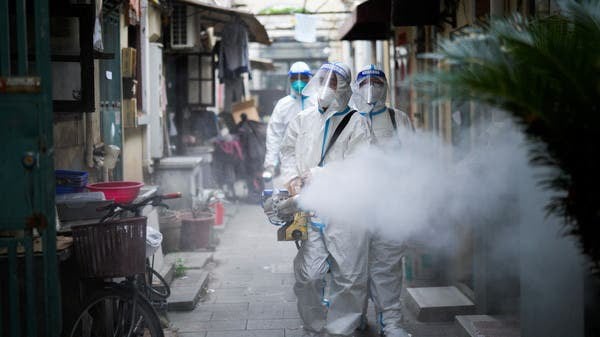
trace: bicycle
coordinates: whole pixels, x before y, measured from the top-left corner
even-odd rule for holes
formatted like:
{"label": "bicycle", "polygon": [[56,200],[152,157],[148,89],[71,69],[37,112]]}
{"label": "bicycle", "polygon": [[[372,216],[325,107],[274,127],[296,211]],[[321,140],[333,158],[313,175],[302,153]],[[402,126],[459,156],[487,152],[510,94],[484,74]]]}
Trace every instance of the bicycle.
{"label": "bicycle", "polygon": [[[168,205],[162,203],[162,200],[178,198],[182,197],[180,192],[163,195],[158,195],[150,197],[136,204],[122,204],[114,203],[101,208],[101,210],[108,210],[107,214],[99,221],[102,223],[108,220],[117,219],[125,214],[125,212],[132,212],[135,217],[140,217],[142,208],[147,205],[151,205],[155,207],[161,207],[168,208]],[[151,301],[156,300],[164,300],[170,296],[170,288],[168,283],[159,272],[153,269],[154,262],[154,258],[152,255],[152,262],[150,262],[147,255],[146,260],[146,276],[140,284],[138,284],[139,288],[144,290],[147,299]],[[159,285],[155,287],[154,282],[155,277],[159,281]]]}
{"label": "bicycle", "polygon": [[[162,200],[182,197],[179,192],[165,195],[157,195],[144,199],[138,203],[124,204],[114,203],[101,209],[109,212],[96,224],[73,227],[74,247],[83,277],[102,280],[101,287],[87,301],[72,327],[70,336],[94,337],[99,336],[141,336],[164,337],[158,314],[150,301],[154,299],[164,299],[169,296],[170,290],[165,280],[153,269],[146,256],[146,218],[141,216],[141,209],[147,205],[167,207]],[[162,283],[160,287],[154,287],[152,281],[156,277]],[[123,217],[131,211],[134,217]],[[125,278],[117,283],[114,278]],[[110,261],[115,258],[118,262]]]}

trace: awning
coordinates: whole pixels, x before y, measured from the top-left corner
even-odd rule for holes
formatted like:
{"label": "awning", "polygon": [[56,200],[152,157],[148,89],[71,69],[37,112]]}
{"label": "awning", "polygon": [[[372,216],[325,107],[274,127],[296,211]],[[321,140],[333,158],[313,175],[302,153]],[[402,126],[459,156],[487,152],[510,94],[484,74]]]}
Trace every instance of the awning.
{"label": "awning", "polygon": [[256,69],[264,71],[274,71],[276,68],[272,61],[273,60],[268,59],[258,58],[250,58],[250,63],[251,69]]}
{"label": "awning", "polygon": [[391,12],[391,0],[368,0],[358,5],[352,12],[349,18],[343,24],[339,31],[340,40],[388,40],[391,36],[390,22]]}
{"label": "awning", "polygon": [[204,3],[200,0],[177,0],[180,2],[193,6],[198,9],[198,13],[194,14],[200,16],[207,21],[217,23],[226,23],[234,21],[237,17],[242,20],[248,28],[248,36],[250,42],[255,42],[267,45],[271,45],[271,42],[265,28],[256,18],[252,13],[240,10],[213,5]]}

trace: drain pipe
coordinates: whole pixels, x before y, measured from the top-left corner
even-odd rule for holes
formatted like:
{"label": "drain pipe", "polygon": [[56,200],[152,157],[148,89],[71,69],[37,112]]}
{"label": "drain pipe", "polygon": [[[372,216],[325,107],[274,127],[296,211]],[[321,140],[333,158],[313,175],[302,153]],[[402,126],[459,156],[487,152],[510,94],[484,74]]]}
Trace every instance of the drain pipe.
{"label": "drain pipe", "polygon": [[149,25],[148,20],[148,0],[140,0],[140,42],[141,80],[140,78],[142,90],[141,94],[142,98],[142,113],[145,118],[143,120],[146,125],[144,137],[145,141],[145,149],[142,160],[143,166],[152,172],[151,150],[150,151],[149,140],[150,134],[149,130],[150,126],[148,124],[150,121],[149,114],[149,98],[148,94],[149,86],[149,64],[150,60],[149,49],[149,34],[148,29]]}

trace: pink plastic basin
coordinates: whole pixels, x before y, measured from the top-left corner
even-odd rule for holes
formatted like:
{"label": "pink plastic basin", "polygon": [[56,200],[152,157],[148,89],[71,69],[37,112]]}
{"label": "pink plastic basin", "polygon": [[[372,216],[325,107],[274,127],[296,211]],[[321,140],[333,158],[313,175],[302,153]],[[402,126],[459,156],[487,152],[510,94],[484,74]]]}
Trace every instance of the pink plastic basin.
{"label": "pink plastic basin", "polygon": [[113,200],[117,203],[129,203],[133,201],[137,196],[140,189],[144,184],[140,182],[128,181],[116,181],[112,182],[108,182],[96,183],[87,185],[87,188],[91,191],[99,191],[104,193],[106,200]]}

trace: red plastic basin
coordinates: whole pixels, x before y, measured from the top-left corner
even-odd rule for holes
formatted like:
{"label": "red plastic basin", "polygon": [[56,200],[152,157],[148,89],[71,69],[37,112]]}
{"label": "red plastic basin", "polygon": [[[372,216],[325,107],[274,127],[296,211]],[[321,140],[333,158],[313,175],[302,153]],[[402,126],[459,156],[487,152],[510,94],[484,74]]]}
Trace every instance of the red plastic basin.
{"label": "red plastic basin", "polygon": [[128,181],[116,181],[112,182],[105,182],[90,184],[86,187],[91,191],[99,191],[104,193],[106,200],[113,200],[117,203],[129,203],[133,201],[137,196],[140,189],[144,184],[140,182]]}

